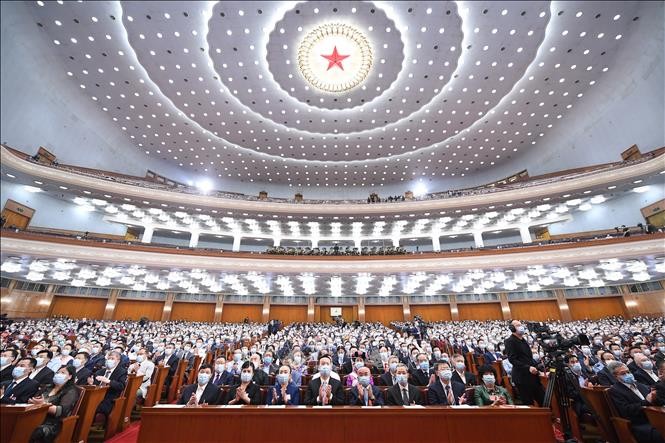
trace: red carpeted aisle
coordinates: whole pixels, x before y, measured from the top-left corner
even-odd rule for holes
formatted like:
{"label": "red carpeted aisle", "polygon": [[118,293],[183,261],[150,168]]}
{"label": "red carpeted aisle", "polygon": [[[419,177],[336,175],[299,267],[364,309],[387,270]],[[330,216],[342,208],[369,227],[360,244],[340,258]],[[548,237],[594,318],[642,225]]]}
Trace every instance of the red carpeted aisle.
{"label": "red carpeted aisle", "polygon": [[140,427],[140,421],[132,423],[125,431],[116,435],[110,439],[105,441],[107,443],[137,443]]}

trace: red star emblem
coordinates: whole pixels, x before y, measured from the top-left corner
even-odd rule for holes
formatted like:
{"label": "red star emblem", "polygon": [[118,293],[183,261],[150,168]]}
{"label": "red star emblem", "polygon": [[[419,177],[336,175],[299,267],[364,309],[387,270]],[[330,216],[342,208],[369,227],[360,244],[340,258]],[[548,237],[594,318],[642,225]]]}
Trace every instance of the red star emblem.
{"label": "red star emblem", "polygon": [[336,45],[333,50],[332,54],[328,55],[321,54],[321,56],[329,61],[327,70],[330,70],[332,67],[337,66],[344,71],[341,61],[350,56],[348,55],[340,55],[337,50]]}

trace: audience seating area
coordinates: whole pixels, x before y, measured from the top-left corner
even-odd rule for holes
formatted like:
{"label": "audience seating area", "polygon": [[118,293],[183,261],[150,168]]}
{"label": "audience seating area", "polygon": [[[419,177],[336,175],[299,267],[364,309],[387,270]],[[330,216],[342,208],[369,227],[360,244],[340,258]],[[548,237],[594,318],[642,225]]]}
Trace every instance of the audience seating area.
{"label": "audience seating area", "polygon": [[[532,441],[549,441],[566,430],[560,423],[564,411],[570,419],[572,435],[589,442],[597,438],[608,442],[642,441],[646,429],[657,440],[665,415],[665,317],[657,316],[625,320],[619,317],[571,322],[546,322],[546,326],[562,340],[584,335],[589,342],[561,341],[560,354],[543,342],[534,324],[528,323],[523,335],[534,356],[531,363],[540,374],[544,387],[550,382],[545,375],[560,355],[566,377],[569,408],[562,408],[561,398],[540,406],[549,407],[559,422],[543,438],[541,408],[524,405],[514,370],[518,362],[510,362],[508,344],[511,334],[505,321],[424,322],[418,315],[411,321],[387,326],[377,323],[295,323],[283,326],[280,322],[260,323],[215,323],[128,321],[59,318],[2,320],[2,441],[27,441],[29,435],[50,413],[40,403],[37,391],[48,393],[58,381],[54,374],[70,373],[79,399],[62,420],[57,441],[101,441],[124,436],[133,420],[140,424],[143,412],[148,417],[145,431],[139,431],[140,441],[149,441],[160,427],[168,428],[169,420],[204,420],[212,414],[218,419],[240,415],[240,420],[258,424],[276,419],[273,411],[242,413],[243,409],[272,404],[270,400],[281,388],[279,374],[287,374],[284,388],[295,394],[278,405],[321,405],[314,389],[331,370],[328,383],[341,389],[332,402],[333,409],[356,405],[359,389],[373,389],[390,406],[391,390],[400,373],[407,374],[406,384],[419,393],[416,404],[424,408],[451,406],[430,391],[452,374],[453,386],[462,389],[447,400],[457,405],[472,405],[465,414],[442,410],[439,420],[491,421],[514,415],[514,420],[541,424]],[[21,366],[36,373],[33,393],[18,393],[12,380],[22,380],[12,368]],[[633,407],[615,393],[631,383],[638,389],[654,389],[641,404],[637,396]],[[346,426],[359,414],[370,414],[363,409],[348,414],[342,411],[330,417]],[[201,408],[203,403],[210,405],[207,413],[168,414],[170,407]],[[412,414],[387,408],[384,415],[394,420]],[[482,402],[479,392],[489,389],[495,406]],[[233,413],[214,405],[238,404]],[[428,422],[431,415],[411,411]],[[250,398],[238,397],[238,390],[252,394]],[[301,416],[295,411],[291,417],[300,424]],[[174,436],[165,435],[159,440],[173,441]],[[623,374],[630,373],[637,381],[627,379]],[[507,399],[498,403],[493,395]],[[513,410],[501,416],[500,409]],[[373,421],[382,414],[372,413]]]}

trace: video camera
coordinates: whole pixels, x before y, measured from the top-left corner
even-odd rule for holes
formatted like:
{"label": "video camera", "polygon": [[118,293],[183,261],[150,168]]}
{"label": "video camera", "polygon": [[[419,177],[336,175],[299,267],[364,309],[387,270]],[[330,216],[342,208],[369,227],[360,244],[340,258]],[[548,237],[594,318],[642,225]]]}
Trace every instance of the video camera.
{"label": "video camera", "polygon": [[541,323],[531,322],[527,324],[527,329],[531,332],[536,334],[536,338],[546,354],[551,356],[562,355],[574,346],[590,345],[590,341],[586,335],[580,334],[575,337],[565,339],[560,332],[551,330],[551,329],[548,325]]}

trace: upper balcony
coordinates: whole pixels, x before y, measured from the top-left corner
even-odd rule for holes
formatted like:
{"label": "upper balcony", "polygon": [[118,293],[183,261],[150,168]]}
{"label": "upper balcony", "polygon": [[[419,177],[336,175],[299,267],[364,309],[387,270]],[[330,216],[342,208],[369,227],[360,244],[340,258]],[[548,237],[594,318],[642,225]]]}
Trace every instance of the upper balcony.
{"label": "upper balcony", "polygon": [[300,202],[268,197],[264,199],[254,196],[216,191],[202,193],[199,189],[182,185],[171,186],[143,178],[67,165],[50,165],[32,161],[30,156],[2,144],[1,151],[3,177],[21,175],[25,178],[56,186],[65,186],[72,192],[77,190],[94,198],[116,200],[123,203],[147,201],[164,206],[202,210],[232,211],[283,216],[364,216],[375,217],[380,215],[403,216],[412,213],[444,213],[451,210],[466,212],[482,209],[509,208],[520,201],[564,201],[579,195],[605,192],[609,189],[619,189],[631,187],[637,182],[663,182],[656,176],[665,172],[665,148],[654,150],[636,160],[612,163],[540,176],[504,185],[488,186],[429,194],[416,199],[397,202],[367,204],[367,200],[312,200],[305,198]]}

